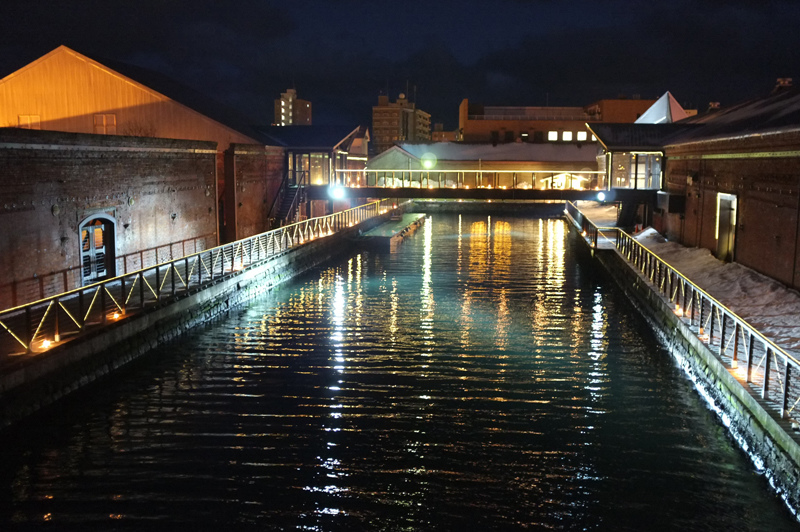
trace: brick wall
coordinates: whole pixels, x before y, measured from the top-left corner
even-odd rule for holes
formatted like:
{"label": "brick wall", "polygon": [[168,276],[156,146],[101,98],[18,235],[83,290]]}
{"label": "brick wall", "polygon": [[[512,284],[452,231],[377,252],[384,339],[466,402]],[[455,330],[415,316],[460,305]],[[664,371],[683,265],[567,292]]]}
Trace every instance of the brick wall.
{"label": "brick wall", "polygon": [[275,200],[280,191],[280,186],[285,173],[284,148],[256,145],[232,144],[230,149],[226,152],[226,176],[233,175],[235,184],[232,188],[226,185],[225,209],[225,241],[229,242],[255,235],[271,229],[270,208],[274,209],[273,218],[281,206]]}
{"label": "brick wall", "polygon": [[668,238],[678,241],[688,246],[694,246],[716,251],[717,193],[735,194],[737,200],[737,216],[735,236],[735,261],[771,277],[791,287],[800,288],[800,232],[797,227],[800,213],[800,158],[796,155],[800,147],[800,133],[794,132],[693,144],[670,148],[666,152],[666,187],[669,192],[686,196],[686,213],[663,215],[661,222]]}
{"label": "brick wall", "polygon": [[210,142],[64,133],[10,129],[0,129],[0,272],[0,308],[7,308],[77,287],[81,284],[79,226],[85,219],[98,215],[111,217],[115,222],[114,250],[116,272],[130,271],[181,255],[216,245],[217,204],[215,190],[216,170],[215,163],[216,143]]}

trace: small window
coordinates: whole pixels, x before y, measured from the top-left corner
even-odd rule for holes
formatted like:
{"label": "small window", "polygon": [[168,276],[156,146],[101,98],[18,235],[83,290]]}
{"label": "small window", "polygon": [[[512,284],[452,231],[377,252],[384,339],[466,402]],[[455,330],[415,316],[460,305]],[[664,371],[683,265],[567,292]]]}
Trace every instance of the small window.
{"label": "small window", "polygon": [[579,141],[586,141],[587,139],[587,132],[583,131],[578,131],[580,132],[577,132],[576,140]]}
{"label": "small window", "polygon": [[591,141],[594,142],[597,140],[595,135],[593,134],[591,137]]}
{"label": "small window", "polygon": [[40,115],[18,115],[18,127],[24,129],[33,129],[37,130],[41,129],[40,126]]}
{"label": "small window", "polygon": [[116,114],[94,114],[94,133],[99,134],[116,135]]}
{"label": "small window", "polygon": [[557,141],[558,139],[558,132],[556,131],[549,131],[548,134],[548,141]]}
{"label": "small window", "polygon": [[569,131],[564,131],[562,134],[562,140],[565,141],[572,141],[573,139],[573,132]]}

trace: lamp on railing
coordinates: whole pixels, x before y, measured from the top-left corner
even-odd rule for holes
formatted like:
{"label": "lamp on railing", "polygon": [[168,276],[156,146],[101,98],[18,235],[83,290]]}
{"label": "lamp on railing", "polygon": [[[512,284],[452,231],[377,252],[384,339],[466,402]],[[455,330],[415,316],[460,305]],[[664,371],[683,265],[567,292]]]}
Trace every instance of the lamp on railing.
{"label": "lamp on railing", "polygon": [[675,315],[679,317],[682,317],[684,313],[679,304],[676,304],[674,311]]}

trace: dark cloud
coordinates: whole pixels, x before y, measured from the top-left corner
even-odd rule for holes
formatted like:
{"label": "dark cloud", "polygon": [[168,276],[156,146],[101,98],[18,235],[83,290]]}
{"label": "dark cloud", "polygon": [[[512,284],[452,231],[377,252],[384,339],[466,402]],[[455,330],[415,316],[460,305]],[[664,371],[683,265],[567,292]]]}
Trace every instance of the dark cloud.
{"label": "dark cloud", "polygon": [[93,57],[118,60],[157,70],[242,110],[259,122],[271,121],[272,100],[289,86],[313,102],[315,123],[342,121],[368,123],[379,93],[388,90],[393,99],[408,86],[420,106],[449,128],[456,127],[459,102],[464,98],[495,105],[584,105],[597,99],[622,95],[656,98],[668,89],[683,103],[702,108],[710,100],[730,103],[769,91],[775,78],[796,76],[800,40],[794,28],[800,15],[800,4],[794,0],[679,0],[670,2],[517,0],[407,1],[401,4],[348,0],[338,2],[245,0],[230,4],[211,0],[162,0],[87,2],[38,2],[4,1],[0,27],[0,75],[7,74],[63,43]]}

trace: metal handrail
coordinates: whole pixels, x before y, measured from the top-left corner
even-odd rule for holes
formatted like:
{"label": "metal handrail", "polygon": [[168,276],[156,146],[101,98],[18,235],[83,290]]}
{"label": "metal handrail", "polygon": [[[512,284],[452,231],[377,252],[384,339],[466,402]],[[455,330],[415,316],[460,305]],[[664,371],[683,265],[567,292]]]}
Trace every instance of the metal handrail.
{"label": "metal handrail", "polygon": [[0,362],[9,356],[46,351],[57,344],[106,324],[123,318],[130,313],[152,307],[176,296],[200,289],[243,270],[253,267],[311,240],[327,236],[389,211],[392,207],[392,200],[384,199],[332,214],[309,219],[227,244],[208,249],[26,304],[0,311]]}
{"label": "metal handrail", "polygon": [[291,216],[295,211],[296,207],[298,204],[301,191],[304,186],[306,176],[306,172],[301,172],[301,179],[297,186],[294,190],[294,196],[290,205],[289,210],[287,215],[291,220]]}
{"label": "metal handrail", "polygon": [[[618,228],[606,228],[598,227],[586,218],[571,202],[567,202],[567,212],[579,226],[589,228],[586,234],[593,247],[597,249],[597,234],[604,231],[616,233],[615,250],[638,270],[669,303],[677,316],[695,330],[696,336],[710,347],[717,345],[716,353],[722,361],[727,363],[736,377],[759,390],[761,398],[779,411],[781,418],[788,418],[800,402],[800,382],[795,383],[800,367],[798,359],[766,337],[754,327],[626,232]],[[776,386],[781,395],[777,398],[771,397],[770,392]],[[746,359],[744,368],[739,366],[741,354]],[[580,220],[573,215],[577,210]]]}

